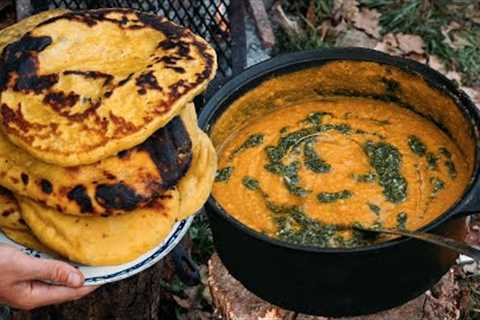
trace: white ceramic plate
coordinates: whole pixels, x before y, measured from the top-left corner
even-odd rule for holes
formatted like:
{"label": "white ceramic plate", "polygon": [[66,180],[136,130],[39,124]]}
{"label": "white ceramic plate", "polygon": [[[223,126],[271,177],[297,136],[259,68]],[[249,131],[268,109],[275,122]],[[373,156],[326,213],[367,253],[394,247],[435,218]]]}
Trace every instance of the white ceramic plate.
{"label": "white ceramic plate", "polygon": [[[85,285],[99,285],[124,279],[132,276],[150,267],[164,257],[174,248],[187,232],[193,220],[194,215],[184,220],[176,223],[173,227],[170,233],[163,242],[135,260],[121,265],[111,266],[105,266],[95,267],[82,265],[68,262],[78,267],[85,277]],[[50,259],[55,258],[50,255],[22,246],[10,240],[0,230],[0,243],[7,243],[15,246],[27,254],[37,257]]]}

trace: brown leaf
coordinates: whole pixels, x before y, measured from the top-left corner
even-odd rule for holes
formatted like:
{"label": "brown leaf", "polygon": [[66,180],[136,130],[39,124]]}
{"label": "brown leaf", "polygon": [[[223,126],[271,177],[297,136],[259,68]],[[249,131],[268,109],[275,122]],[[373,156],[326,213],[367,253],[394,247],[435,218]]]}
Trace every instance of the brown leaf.
{"label": "brown leaf", "polygon": [[338,21],[345,20],[352,22],[357,14],[359,13],[358,2],[357,0],[335,0],[333,6],[333,10],[335,19],[334,20],[338,22]]}
{"label": "brown leaf", "polygon": [[463,30],[461,25],[453,20],[450,24],[442,28],[441,32],[444,37],[443,42],[449,46],[454,49],[461,49],[470,44],[466,38],[467,34]]}
{"label": "brown leaf", "polygon": [[480,24],[480,11],[479,4],[475,4],[477,5],[473,5],[469,6],[468,10],[465,11],[465,14],[468,19],[475,23]]}
{"label": "brown leaf", "polygon": [[381,42],[378,42],[374,49],[377,50],[394,55],[401,55],[403,52],[399,49],[399,45],[397,39],[393,33],[387,33],[383,38]]}
{"label": "brown leaf", "polygon": [[299,21],[293,17],[287,15],[281,6],[280,2],[276,2],[272,8],[272,10],[275,19],[283,30],[291,37],[295,37],[303,34],[303,31]]}
{"label": "brown leaf", "polygon": [[310,2],[307,10],[306,17],[307,21],[313,26],[315,26],[317,22],[317,19],[315,2],[314,0],[310,0]]}
{"label": "brown leaf", "polygon": [[321,24],[328,23],[330,26],[328,32],[331,33],[332,37],[336,37],[341,34],[349,30],[349,26],[343,19],[341,22],[334,26],[333,27],[328,19]]}
{"label": "brown leaf", "polygon": [[375,38],[380,38],[380,28],[379,24],[380,14],[377,10],[374,9],[362,8],[359,13],[355,15],[354,20],[354,25],[359,29],[365,31],[369,35]]}
{"label": "brown leaf", "polygon": [[445,74],[447,72],[444,64],[441,59],[437,56],[435,55],[431,55],[429,58],[428,65],[432,68],[436,70],[441,73]]}
{"label": "brown leaf", "polygon": [[424,43],[421,37],[417,35],[406,34],[400,33],[396,33],[395,36],[397,40],[400,49],[406,54],[411,53],[423,54],[424,52]]}
{"label": "brown leaf", "polygon": [[450,70],[444,75],[448,78],[453,81],[455,81],[460,84],[462,79],[462,78],[461,74],[455,71],[451,70]]}
{"label": "brown leaf", "polygon": [[349,47],[356,46],[354,47],[374,48],[377,42],[377,41],[369,36],[363,32],[355,29],[352,29],[347,31],[336,39],[335,45],[339,47]]}
{"label": "brown leaf", "polygon": [[428,55],[426,54],[420,54],[413,52],[404,56],[404,57],[409,59],[414,60],[421,63],[427,64],[428,60]]}

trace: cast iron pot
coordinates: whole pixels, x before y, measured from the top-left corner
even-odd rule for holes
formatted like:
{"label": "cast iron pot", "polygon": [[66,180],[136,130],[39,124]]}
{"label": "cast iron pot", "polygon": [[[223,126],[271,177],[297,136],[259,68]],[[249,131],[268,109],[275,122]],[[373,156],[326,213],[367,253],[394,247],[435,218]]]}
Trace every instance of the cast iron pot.
{"label": "cast iron pot", "polygon": [[[231,274],[249,290],[270,303],[287,309],[307,314],[338,317],[368,314],[398,306],[420,295],[433,286],[454,264],[458,255],[446,249],[415,240],[403,238],[365,247],[349,249],[323,248],[291,244],[273,239],[259,233],[240,223],[223,210],[211,196],[206,207],[212,229],[215,247],[222,261]],[[440,74],[426,66],[413,61],[390,56],[376,51],[357,48],[342,48],[300,52],[277,57],[248,69],[232,79],[209,100],[199,116],[200,125],[207,133],[218,118],[234,100],[267,78],[336,60],[370,61],[398,67],[404,71],[421,75],[429,84],[454,98],[458,108],[469,121],[471,128],[475,141],[475,167],[471,182],[462,197],[454,206],[421,230],[463,240],[466,232],[466,216],[480,208],[480,186],[478,157],[480,149],[479,136],[479,112],[469,98],[450,81]]]}

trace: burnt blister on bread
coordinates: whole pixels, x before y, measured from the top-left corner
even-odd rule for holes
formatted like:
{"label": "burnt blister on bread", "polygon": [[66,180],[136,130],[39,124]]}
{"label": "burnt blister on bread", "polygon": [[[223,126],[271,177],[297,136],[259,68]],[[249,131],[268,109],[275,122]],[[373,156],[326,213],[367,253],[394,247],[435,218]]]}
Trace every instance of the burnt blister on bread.
{"label": "burnt blister on bread", "polygon": [[191,140],[181,118],[177,116],[169,122],[166,127],[155,132],[152,136],[139,146],[139,149],[144,150],[149,153],[150,157],[157,167],[162,178],[162,187],[167,189],[175,185],[178,180],[185,175],[191,163],[192,156],[191,152],[192,144]]}
{"label": "burnt blister on bread", "polygon": [[52,42],[51,37],[47,36],[37,37],[33,37],[28,34],[19,40],[8,45],[4,50],[2,54],[2,61],[0,71],[0,88],[6,88],[9,84],[15,74],[13,87],[15,91],[22,91],[39,93],[51,87],[58,82],[58,74],[53,74],[38,76],[38,59],[37,54],[49,46]]}
{"label": "burnt blister on bread", "polygon": [[67,195],[68,199],[72,200],[76,202],[80,208],[82,213],[92,213],[93,209],[92,202],[89,196],[85,187],[81,185],[76,185]]}
{"label": "burnt blister on bread", "polygon": [[136,208],[141,201],[142,201],[142,197],[137,194],[133,189],[126,185],[122,183],[118,183],[116,184],[101,184],[96,187],[95,196],[98,203],[105,207],[110,209],[114,209],[130,211]]}
{"label": "burnt blister on bread", "polygon": [[[95,186],[94,191],[94,199],[96,203],[106,209],[107,215],[113,210],[119,210],[130,211],[146,205],[169,189],[175,186],[178,181],[184,176],[190,167],[192,159],[192,142],[187,130],[181,118],[177,116],[170,121],[167,126],[158,130],[143,143],[133,149],[120,152],[117,156],[121,159],[127,158],[130,152],[147,152],[150,158],[155,165],[162,180],[155,183],[151,183],[152,193],[147,197],[139,192],[133,187],[121,181],[117,182],[113,182],[116,178],[113,174],[105,170],[103,174],[107,180],[112,180],[111,183],[103,182]],[[95,213],[93,202],[86,187],[82,185],[77,185],[67,193],[68,199],[76,202],[82,213],[89,214]]]}

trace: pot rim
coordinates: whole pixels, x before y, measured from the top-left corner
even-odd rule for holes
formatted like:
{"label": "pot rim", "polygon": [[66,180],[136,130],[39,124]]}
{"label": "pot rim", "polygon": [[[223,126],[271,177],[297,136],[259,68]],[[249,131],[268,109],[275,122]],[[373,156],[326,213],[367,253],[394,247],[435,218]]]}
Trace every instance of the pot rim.
{"label": "pot rim", "polygon": [[[456,215],[473,195],[475,186],[480,185],[480,164],[479,160],[480,152],[480,112],[465,92],[442,74],[427,66],[416,61],[392,56],[376,50],[356,47],[348,47],[346,48],[324,48],[283,54],[272,58],[250,67],[230,79],[209,99],[199,115],[199,127],[208,133],[215,120],[213,116],[218,112],[218,108],[240,91],[247,92],[250,88],[243,91],[244,87],[253,82],[257,85],[266,80],[270,74],[293,72],[329,62],[345,60],[354,61],[365,61],[394,66],[406,72],[415,74],[422,77],[431,87],[441,91],[453,99],[460,110],[470,122],[473,128],[473,133],[476,141],[475,154],[475,164],[471,178],[461,197],[441,215],[417,231],[427,232],[439,226]],[[250,236],[274,246],[306,252],[319,253],[360,253],[380,249],[392,247],[415,239],[403,237],[366,246],[349,248],[333,248],[291,243],[270,237],[257,231],[242,223],[227,213],[211,194],[208,201],[216,213],[233,225]],[[292,71],[282,72],[292,67]]]}

